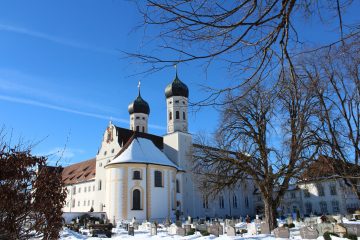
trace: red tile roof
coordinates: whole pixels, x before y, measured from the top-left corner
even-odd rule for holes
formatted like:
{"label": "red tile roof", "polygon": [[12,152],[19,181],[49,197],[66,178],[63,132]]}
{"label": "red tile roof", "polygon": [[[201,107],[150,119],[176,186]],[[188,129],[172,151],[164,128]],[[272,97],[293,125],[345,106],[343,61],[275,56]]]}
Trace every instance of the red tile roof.
{"label": "red tile roof", "polygon": [[71,165],[64,168],[62,174],[62,178],[65,184],[66,185],[89,181],[95,178],[96,170],[96,160],[97,159],[93,158],[88,160]]}

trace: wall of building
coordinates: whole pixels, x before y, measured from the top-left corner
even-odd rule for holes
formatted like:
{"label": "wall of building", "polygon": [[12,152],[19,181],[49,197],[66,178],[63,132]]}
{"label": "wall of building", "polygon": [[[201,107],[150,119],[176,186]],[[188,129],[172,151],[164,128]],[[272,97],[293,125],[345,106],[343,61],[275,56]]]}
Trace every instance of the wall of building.
{"label": "wall of building", "polygon": [[76,184],[66,186],[68,194],[67,193],[66,203],[63,209],[64,212],[86,212],[90,211],[91,207],[94,207],[96,195],[95,181],[93,179],[92,181],[84,182]]}

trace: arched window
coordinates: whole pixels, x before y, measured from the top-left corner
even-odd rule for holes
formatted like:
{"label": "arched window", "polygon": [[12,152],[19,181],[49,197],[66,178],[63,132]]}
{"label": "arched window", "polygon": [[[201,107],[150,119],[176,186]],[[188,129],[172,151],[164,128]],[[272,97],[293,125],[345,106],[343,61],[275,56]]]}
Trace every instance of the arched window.
{"label": "arched window", "polygon": [[136,126],[136,131],[139,132],[139,126]]}
{"label": "arched window", "polygon": [[180,187],[179,180],[176,180],[176,192],[179,193],[180,193]]}
{"label": "arched window", "polygon": [[133,206],[132,210],[141,210],[141,193],[139,189],[135,189],[133,192]]}
{"label": "arched window", "polygon": [[102,181],[100,179],[98,182],[98,190],[101,190],[102,188]]}
{"label": "arched window", "polygon": [[163,187],[162,180],[162,172],[160,171],[155,171],[155,187]]}
{"label": "arched window", "polygon": [[169,112],[169,120],[172,120],[172,112]]}
{"label": "arched window", "polygon": [[185,112],[183,112],[183,120],[187,119],[186,118]]}
{"label": "arched window", "polygon": [[133,174],[133,179],[136,180],[141,180],[141,176],[140,171],[134,171]]}
{"label": "arched window", "polygon": [[142,132],[145,132],[145,127],[143,125],[142,129]]}
{"label": "arched window", "polygon": [[180,115],[179,111],[176,111],[176,119],[180,119]]}

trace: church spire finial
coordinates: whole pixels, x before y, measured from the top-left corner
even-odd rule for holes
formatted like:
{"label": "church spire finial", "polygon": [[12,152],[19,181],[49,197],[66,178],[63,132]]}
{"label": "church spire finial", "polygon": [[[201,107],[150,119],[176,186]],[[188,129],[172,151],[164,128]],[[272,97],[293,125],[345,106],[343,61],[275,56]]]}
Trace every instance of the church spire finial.
{"label": "church spire finial", "polygon": [[138,86],[138,94],[140,97],[140,93],[141,81],[139,79],[138,84],[137,88]]}
{"label": "church spire finial", "polygon": [[175,63],[174,66],[176,73],[176,79],[178,76],[178,72],[177,63]]}

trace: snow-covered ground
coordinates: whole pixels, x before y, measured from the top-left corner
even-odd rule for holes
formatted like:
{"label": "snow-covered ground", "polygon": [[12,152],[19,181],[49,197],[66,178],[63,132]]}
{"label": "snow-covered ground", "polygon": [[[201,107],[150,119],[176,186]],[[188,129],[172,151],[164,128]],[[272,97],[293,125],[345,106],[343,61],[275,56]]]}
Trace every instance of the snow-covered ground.
{"label": "snow-covered ground", "polygon": [[[202,236],[198,231],[193,235],[183,237],[176,235],[169,235],[165,229],[159,229],[157,236],[151,236],[149,231],[143,230],[135,230],[135,236],[130,236],[125,229],[117,228],[112,230],[114,233],[111,239],[115,239],[116,240],[120,239],[139,240],[143,239],[162,240],[178,240],[176,239],[190,240],[194,239],[199,240],[203,240],[214,239],[223,240],[227,239],[236,240],[247,240],[245,239],[254,240],[275,240],[274,235],[268,235],[262,234],[256,235],[244,234],[243,236],[229,237],[225,235],[221,235],[218,238],[213,235],[207,236]],[[103,238],[87,237],[80,234],[67,229],[64,229],[61,233],[61,240],[67,240],[90,239],[88,240],[95,239],[105,239]],[[300,223],[298,226],[294,228],[290,229],[290,239],[301,239],[299,229]],[[346,238],[332,237],[332,239],[337,240],[344,239]],[[323,240],[323,237],[319,237],[318,240]]]}

